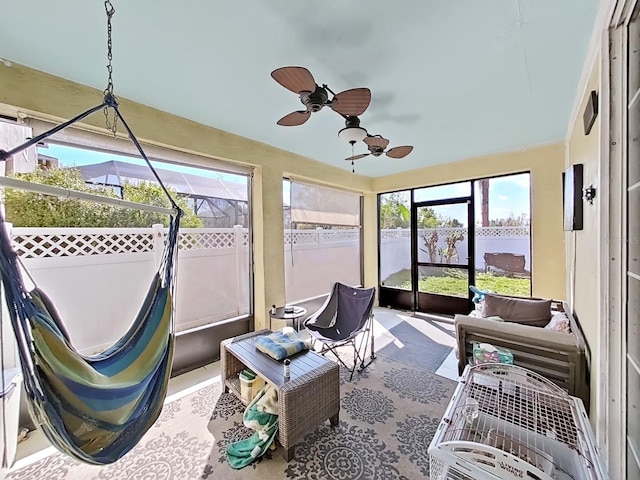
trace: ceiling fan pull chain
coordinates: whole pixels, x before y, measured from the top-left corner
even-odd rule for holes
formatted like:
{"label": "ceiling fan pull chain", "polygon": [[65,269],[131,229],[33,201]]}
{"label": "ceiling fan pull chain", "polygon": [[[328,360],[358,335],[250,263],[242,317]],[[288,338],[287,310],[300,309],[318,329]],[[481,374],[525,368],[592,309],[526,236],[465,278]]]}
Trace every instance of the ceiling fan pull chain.
{"label": "ceiling fan pull chain", "polygon": [[353,157],[354,155],[354,146],[355,142],[353,143],[351,143],[352,149],[352,158],[351,162],[352,168],[352,173],[355,173],[355,169]]}
{"label": "ceiling fan pull chain", "polygon": [[115,9],[109,0],[105,0],[104,4],[107,17],[107,57],[108,63],[107,67],[108,75],[108,79],[107,86],[103,92],[105,99],[106,106],[104,108],[105,121],[107,129],[111,131],[115,138],[117,133],[117,116],[114,110],[113,115],[113,119],[110,118],[109,113],[109,106],[117,105],[117,100],[113,92],[114,89],[112,75],[113,70],[112,63],[112,18],[115,12]]}

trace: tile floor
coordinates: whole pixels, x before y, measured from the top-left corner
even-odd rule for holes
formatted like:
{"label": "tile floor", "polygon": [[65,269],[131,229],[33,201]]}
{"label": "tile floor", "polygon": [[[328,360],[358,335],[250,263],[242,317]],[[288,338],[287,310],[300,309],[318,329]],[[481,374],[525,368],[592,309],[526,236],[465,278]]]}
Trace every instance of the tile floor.
{"label": "tile floor", "polygon": [[[429,316],[414,317],[412,313],[377,307],[375,311],[375,323],[374,327],[375,347],[378,351],[394,341],[397,345],[399,341],[389,330],[402,322],[406,322],[414,328],[425,334],[432,340],[444,346],[455,347],[455,330],[452,322]],[[218,361],[170,379],[166,402],[170,402],[220,380],[220,365]],[[56,451],[40,431],[34,431],[29,434],[28,438],[19,444],[13,469],[18,469],[49,455]],[[449,354],[434,373],[454,380],[458,380],[457,364],[453,348]]]}
{"label": "tile floor", "polygon": [[405,312],[384,308],[375,308],[375,315],[376,325],[374,325],[374,332],[376,339],[376,350],[380,350],[390,342],[397,342],[397,339],[388,331],[403,321],[410,325],[421,332],[435,342],[453,349],[435,371],[438,375],[455,380],[459,378],[458,374],[457,361],[453,348],[455,345],[455,330],[453,322],[447,319],[441,319],[437,317],[424,315],[419,317],[413,316],[413,312]]}

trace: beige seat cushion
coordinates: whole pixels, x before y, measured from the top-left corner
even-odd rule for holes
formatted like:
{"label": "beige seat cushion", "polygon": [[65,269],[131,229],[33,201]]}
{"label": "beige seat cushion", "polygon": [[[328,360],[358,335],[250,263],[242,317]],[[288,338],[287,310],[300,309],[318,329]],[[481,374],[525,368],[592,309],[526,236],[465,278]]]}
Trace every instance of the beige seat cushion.
{"label": "beige seat cushion", "polygon": [[548,324],[551,318],[551,300],[539,299],[523,299],[497,295],[493,294],[485,294],[484,303],[482,313],[483,317],[497,316],[508,322],[513,322],[526,325],[542,327]]}

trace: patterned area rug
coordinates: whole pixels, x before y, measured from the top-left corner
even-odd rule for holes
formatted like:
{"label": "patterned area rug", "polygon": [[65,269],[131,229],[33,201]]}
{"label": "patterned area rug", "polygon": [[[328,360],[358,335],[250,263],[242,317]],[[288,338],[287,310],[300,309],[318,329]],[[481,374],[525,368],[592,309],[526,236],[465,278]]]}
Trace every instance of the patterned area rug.
{"label": "patterned area rug", "polygon": [[231,442],[248,437],[253,432],[242,425],[243,405],[231,394],[223,394],[219,382],[166,405],[159,420],[136,448],[115,464],[102,467],[83,465],[59,453],[10,474],[7,479],[141,480],[242,479],[339,479],[384,480],[429,478],[428,446],[455,387],[455,382],[418,368],[381,356],[349,383],[346,370],[341,377],[341,408],[339,425],[332,428],[327,420],[296,446],[294,458],[288,464],[282,457],[282,446],[268,453],[253,464],[237,471],[230,468],[225,457],[226,446]]}
{"label": "patterned area rug", "polygon": [[456,382],[384,357],[379,357],[367,368],[348,382],[348,372],[344,371],[341,380],[341,408],[339,425],[333,429],[326,421],[295,447],[294,459],[287,463],[282,457],[282,447],[270,452],[253,464],[236,472],[229,467],[225,457],[225,448],[231,442],[250,436],[252,432],[242,425],[242,405],[230,394],[222,395],[210,421],[209,428],[216,440],[203,478],[225,479],[233,478],[244,479],[358,479],[365,480],[429,478],[429,458],[427,449],[455,387]]}
{"label": "patterned area rug", "polygon": [[215,440],[207,429],[207,424],[213,409],[222,391],[221,384],[218,382],[165,405],[159,419],[143,438],[140,443],[119,461],[107,466],[96,466],[83,464],[65,455],[55,454],[19,470],[10,472],[6,479],[17,480],[63,480],[189,480],[201,478],[210,452]]}

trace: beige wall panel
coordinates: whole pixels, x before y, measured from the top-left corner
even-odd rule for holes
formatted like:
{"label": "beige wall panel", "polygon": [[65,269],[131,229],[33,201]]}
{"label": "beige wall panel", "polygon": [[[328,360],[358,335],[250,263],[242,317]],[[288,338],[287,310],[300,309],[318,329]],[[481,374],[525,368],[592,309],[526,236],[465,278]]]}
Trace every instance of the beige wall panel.
{"label": "beige wall panel", "polygon": [[[566,233],[567,255],[567,290],[573,302],[573,309],[582,327],[591,351],[591,412],[598,411],[596,391],[599,384],[600,375],[604,374],[600,360],[600,321],[598,292],[602,291],[600,273],[598,266],[600,256],[607,253],[599,251],[598,240],[600,236],[600,220],[597,207],[598,196],[593,205],[583,202],[583,230]],[[600,183],[599,173],[600,157],[600,116],[597,117],[589,135],[585,135],[582,117],[589,94],[593,90],[600,91],[600,61],[599,56],[595,61],[579,110],[577,120],[570,134],[567,146],[567,165],[584,164],[584,173],[583,182],[584,186],[595,185],[599,196],[605,191]]]}

